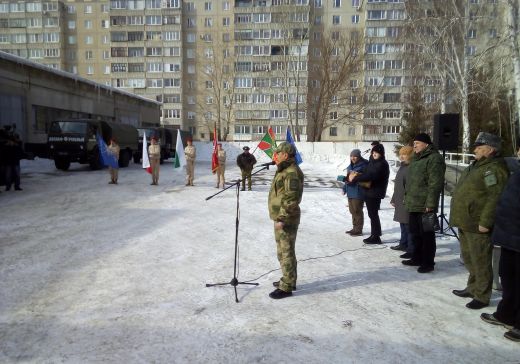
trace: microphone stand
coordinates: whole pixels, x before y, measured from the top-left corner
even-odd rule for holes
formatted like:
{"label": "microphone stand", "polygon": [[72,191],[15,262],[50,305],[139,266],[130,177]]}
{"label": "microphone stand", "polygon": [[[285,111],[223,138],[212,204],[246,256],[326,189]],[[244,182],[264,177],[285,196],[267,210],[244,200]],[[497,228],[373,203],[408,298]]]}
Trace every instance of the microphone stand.
{"label": "microphone stand", "polygon": [[[216,283],[207,283],[205,287],[210,287],[226,285],[230,285],[234,287],[235,299],[236,303],[239,303],[237,292],[237,285],[249,285],[258,286],[260,283],[248,282],[242,282],[238,281],[237,273],[238,263],[238,242],[239,220],[239,206],[240,184],[243,180],[239,178],[234,183],[220,191],[206,198],[206,201],[231,188],[231,187],[236,186],[236,209],[235,232],[234,259],[234,266],[233,277],[230,282]],[[270,165],[266,165],[252,174],[252,176],[264,170],[268,170]]]}

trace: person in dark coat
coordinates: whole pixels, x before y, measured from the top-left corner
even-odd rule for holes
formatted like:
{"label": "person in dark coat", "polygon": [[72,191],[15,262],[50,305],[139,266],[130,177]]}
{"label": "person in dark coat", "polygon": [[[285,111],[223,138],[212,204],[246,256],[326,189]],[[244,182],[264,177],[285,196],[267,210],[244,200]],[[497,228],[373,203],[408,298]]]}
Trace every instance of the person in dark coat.
{"label": "person in dark coat", "polygon": [[520,200],[520,171],[516,171],[510,178],[500,198],[496,208],[495,222],[491,240],[493,244],[501,247],[501,252],[499,270],[502,286],[502,298],[498,305],[495,313],[491,314],[485,313],[481,314],[482,320],[495,325],[500,325],[510,329],[504,336],[513,341],[520,342],[520,210],[519,206]]}
{"label": "person in dark coat", "polygon": [[399,245],[391,247],[391,249],[404,251],[406,252],[399,257],[408,259],[412,257],[413,249],[413,243],[412,236],[409,231],[409,213],[404,204],[405,188],[408,171],[408,167],[413,153],[413,148],[409,146],[403,146],[399,151],[399,156],[401,163],[400,167],[396,175],[394,185],[394,191],[390,203],[395,208],[394,217],[394,221],[399,222],[400,223],[401,235]]}
{"label": "person in dark coat", "polygon": [[380,208],[381,201],[385,196],[389,178],[389,165],[385,158],[385,151],[382,144],[377,144],[372,148],[371,157],[367,166],[362,173],[351,173],[348,178],[348,182],[370,182],[370,187],[364,189],[365,200],[369,217],[371,221],[371,236],[362,241],[368,244],[381,244],[381,226],[378,212]]}
{"label": "person in dark coat", "polygon": [[252,170],[257,161],[253,154],[249,153],[250,148],[244,145],[242,154],[238,155],[237,160],[237,164],[241,170],[242,186],[242,191],[245,191],[245,181],[247,178],[248,184],[248,190],[251,191],[252,189],[252,178],[251,176]]}
{"label": "person in dark coat", "polygon": [[14,190],[21,191],[22,189],[20,186],[21,181],[20,164],[20,160],[24,158],[24,153],[22,145],[22,142],[16,134],[10,137],[5,145],[5,181],[6,186],[5,190],[8,191],[10,190],[12,185],[14,184]]}
{"label": "person in dark coat", "polygon": [[350,164],[347,168],[347,174],[344,180],[343,195],[347,194],[349,211],[351,215],[353,228],[345,233],[352,235],[353,236],[361,236],[363,228],[364,222],[363,205],[364,207],[364,194],[363,189],[357,182],[348,182],[348,177],[351,172],[362,173],[368,163],[367,159],[362,158],[360,149],[353,149],[350,154]]}
{"label": "person in dark coat", "polygon": [[422,222],[423,217],[437,212],[440,194],[444,186],[444,178],[446,166],[442,156],[433,145],[430,136],[425,133],[419,133],[414,139],[413,145],[414,153],[408,169],[407,183],[405,187],[405,205],[410,214],[409,219],[409,229],[413,236],[414,248],[413,258],[404,260],[401,263],[408,266],[418,266],[417,272],[422,273],[433,272],[435,263],[436,243],[434,231],[425,231]]}

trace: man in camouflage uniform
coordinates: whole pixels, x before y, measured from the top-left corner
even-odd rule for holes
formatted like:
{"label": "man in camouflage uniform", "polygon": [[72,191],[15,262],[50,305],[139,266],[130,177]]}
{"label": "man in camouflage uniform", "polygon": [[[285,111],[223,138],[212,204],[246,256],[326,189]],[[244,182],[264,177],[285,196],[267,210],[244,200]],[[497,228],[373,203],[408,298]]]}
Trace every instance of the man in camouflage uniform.
{"label": "man in camouflage uniform", "polygon": [[451,203],[450,226],[458,227],[462,256],[469,275],[466,288],[462,290],[453,290],[454,294],[461,297],[468,297],[474,299],[465,306],[471,309],[479,309],[488,306],[491,294],[493,277],[492,264],[492,255],[493,247],[490,238],[495,218],[495,211],[499,197],[507,182],[509,173],[505,160],[499,156],[501,140],[498,136],[484,132],[478,134],[474,147],[475,160],[463,172],[454,190]]}
{"label": "man in camouflage uniform", "polygon": [[196,156],[196,150],[195,146],[192,145],[192,141],[193,140],[189,139],[187,141],[187,145],[184,151],[186,160],[186,170],[187,174],[186,181],[186,186],[194,186],[193,182],[194,178],[194,168]]}
{"label": "man in camouflage uniform", "polygon": [[282,271],[282,278],[277,282],[273,282],[273,286],[278,287],[268,295],[274,299],[279,299],[291,296],[296,286],[297,274],[297,262],[295,254],[295,243],[301,214],[299,205],[302,199],[304,176],[302,172],[295,161],[296,148],[291,144],[283,141],[275,150],[276,154],[274,159],[277,166],[277,171],[273,179],[268,199],[268,205],[270,217],[274,222],[274,231],[277,248],[277,255]]}
{"label": "man in camouflage uniform", "polygon": [[222,147],[222,143],[218,143],[217,146],[217,153],[218,165],[215,172],[217,176],[217,183],[216,188],[219,188],[220,184],[222,184],[222,188],[226,187],[225,186],[225,172],[226,156],[226,152]]}

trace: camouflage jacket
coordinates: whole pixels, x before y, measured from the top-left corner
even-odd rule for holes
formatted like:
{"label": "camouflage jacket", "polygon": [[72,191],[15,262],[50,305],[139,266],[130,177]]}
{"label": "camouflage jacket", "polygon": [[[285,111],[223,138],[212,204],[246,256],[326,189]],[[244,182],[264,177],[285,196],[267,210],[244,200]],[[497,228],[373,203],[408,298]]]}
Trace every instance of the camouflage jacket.
{"label": "camouflage jacket", "polygon": [[196,150],[195,146],[191,146],[187,145],[184,151],[186,160],[188,162],[194,162],[196,158]]}
{"label": "camouflage jacket", "polygon": [[440,194],[444,186],[444,179],[446,166],[442,156],[439,153],[432,145],[430,145],[421,152],[413,155],[408,170],[408,174],[405,189],[405,196],[404,200],[406,208],[408,212],[424,212],[426,208],[430,208],[436,211],[438,207],[439,199]]}
{"label": "camouflage jacket", "polygon": [[289,225],[299,225],[301,212],[299,205],[302,199],[304,179],[304,175],[295,162],[294,157],[279,164],[275,175],[273,179],[268,199],[268,205],[270,217],[273,221],[279,221]]}
{"label": "camouflage jacket", "polygon": [[472,162],[470,166],[464,170],[456,186],[452,196],[450,214],[450,224],[469,232],[478,232],[479,225],[489,229],[493,228],[496,208],[501,193],[507,182],[509,175],[509,171],[503,157],[491,157]]}

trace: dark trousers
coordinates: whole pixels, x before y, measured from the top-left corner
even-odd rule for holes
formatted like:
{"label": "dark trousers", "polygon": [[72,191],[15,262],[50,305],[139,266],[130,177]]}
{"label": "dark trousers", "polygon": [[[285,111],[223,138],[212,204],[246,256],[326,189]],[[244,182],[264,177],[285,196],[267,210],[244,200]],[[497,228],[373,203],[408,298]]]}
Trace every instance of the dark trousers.
{"label": "dark trousers", "polygon": [[379,237],[383,234],[381,232],[381,228],[380,219],[378,214],[379,208],[380,210],[381,199],[377,198],[365,198],[368,213],[371,223],[371,236]]}
{"label": "dark trousers", "polygon": [[5,166],[5,176],[6,190],[10,189],[13,183],[16,189],[20,188],[20,166],[18,165],[9,165]]}
{"label": "dark trousers", "polygon": [[520,329],[520,252],[513,251],[506,248],[502,247],[499,269],[503,291],[502,292],[502,298],[497,307],[497,310],[494,314],[497,319],[507,324],[513,325],[516,329]]}
{"label": "dark trousers", "polygon": [[434,261],[436,250],[435,232],[424,232],[422,225],[422,217],[423,213],[417,212],[411,212],[409,219],[409,230],[412,235],[414,246],[414,250],[412,259],[420,264],[420,266],[431,267],[435,265]]}

